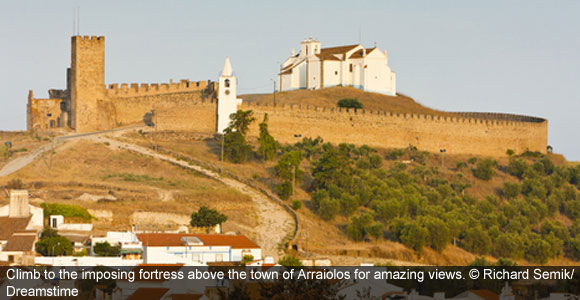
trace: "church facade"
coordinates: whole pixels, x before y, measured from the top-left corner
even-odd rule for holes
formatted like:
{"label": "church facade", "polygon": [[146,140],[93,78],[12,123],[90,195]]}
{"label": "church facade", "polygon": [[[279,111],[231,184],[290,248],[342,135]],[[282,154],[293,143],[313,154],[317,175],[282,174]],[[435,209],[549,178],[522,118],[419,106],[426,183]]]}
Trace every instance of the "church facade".
{"label": "church facade", "polygon": [[291,56],[282,63],[279,75],[279,91],[289,91],[297,89],[318,89],[335,86],[351,86],[366,91],[396,96],[396,75],[388,65],[388,59],[387,52],[375,47],[366,49],[361,44],[326,48],[322,48],[319,41],[309,38],[301,43],[301,49],[297,55],[293,49]]}

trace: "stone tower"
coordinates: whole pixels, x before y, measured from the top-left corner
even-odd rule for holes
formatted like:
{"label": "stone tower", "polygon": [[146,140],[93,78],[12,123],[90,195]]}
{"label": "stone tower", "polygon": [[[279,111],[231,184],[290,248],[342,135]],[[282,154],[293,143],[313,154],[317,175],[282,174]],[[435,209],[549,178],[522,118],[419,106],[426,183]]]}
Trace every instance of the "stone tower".
{"label": "stone tower", "polygon": [[217,133],[223,133],[224,129],[228,127],[230,120],[229,116],[237,111],[237,106],[242,103],[242,99],[237,99],[237,78],[233,75],[232,68],[229,57],[226,57],[225,63],[220,77],[219,78],[219,84],[217,116]]}
{"label": "stone tower", "polygon": [[70,97],[71,127],[77,132],[87,132],[101,129],[99,119],[99,103],[102,103],[105,97],[105,43],[105,38],[102,36],[98,37],[94,36],[72,36],[71,55],[70,84]]}

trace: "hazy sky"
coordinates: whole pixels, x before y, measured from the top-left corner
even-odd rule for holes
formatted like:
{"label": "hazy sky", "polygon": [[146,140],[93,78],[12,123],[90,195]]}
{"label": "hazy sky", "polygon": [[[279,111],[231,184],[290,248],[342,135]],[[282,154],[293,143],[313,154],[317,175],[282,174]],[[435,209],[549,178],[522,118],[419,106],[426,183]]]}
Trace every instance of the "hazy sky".
{"label": "hazy sky", "polygon": [[580,25],[580,1],[324,1],[120,1],[0,1],[0,131],[25,129],[27,92],[31,88],[37,97],[47,97],[48,88],[65,88],[67,68],[70,64],[70,37],[73,32],[73,8],[80,7],[80,34],[106,36],[106,83],[166,82],[170,79],[216,80],[226,56],[230,55],[235,73],[239,78],[239,93],[269,92],[280,62],[287,58],[292,48],[298,49],[300,41],[311,35],[321,41],[323,47],[359,43],[371,47],[375,41],[380,48],[388,50],[390,67],[397,73],[397,89],[427,106],[443,110],[509,112],[543,117],[549,119],[549,144],[569,159],[580,160]]}

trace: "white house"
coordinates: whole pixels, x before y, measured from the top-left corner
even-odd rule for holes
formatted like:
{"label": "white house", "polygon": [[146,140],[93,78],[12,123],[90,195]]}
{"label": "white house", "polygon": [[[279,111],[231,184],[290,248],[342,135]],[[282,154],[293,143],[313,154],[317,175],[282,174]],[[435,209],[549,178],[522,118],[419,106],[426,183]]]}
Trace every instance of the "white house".
{"label": "white house", "polygon": [[126,259],[140,259],[143,251],[143,245],[135,233],[130,231],[128,232],[107,232],[105,237],[93,237],[91,240],[91,255],[95,255],[94,252],[94,246],[99,243],[103,243],[108,242],[111,246],[120,245],[121,247],[121,256]]}
{"label": "white house", "polygon": [[49,223],[50,227],[58,231],[79,231],[88,232],[92,231],[93,227],[93,225],[89,223],[65,223],[64,218],[64,216],[60,215],[51,215],[49,218]]}
{"label": "white house", "polygon": [[387,51],[382,51],[376,46],[368,49],[359,44],[326,48],[322,48],[320,42],[310,38],[301,43],[301,51],[297,54],[292,50],[291,56],[283,62],[279,75],[279,91],[289,91],[297,89],[318,89],[335,86],[351,86],[367,91],[392,95],[396,95],[396,75],[388,65]]}
{"label": "white house", "polygon": [[142,242],[144,248],[143,257],[144,263],[149,264],[154,264],[171,262],[173,263],[196,264],[201,265],[216,262],[240,262],[245,255],[251,255],[255,259],[262,259],[262,249],[257,245],[246,237],[242,235],[210,234],[178,234],[156,233],[149,233],[147,234],[137,234],[138,239]]}

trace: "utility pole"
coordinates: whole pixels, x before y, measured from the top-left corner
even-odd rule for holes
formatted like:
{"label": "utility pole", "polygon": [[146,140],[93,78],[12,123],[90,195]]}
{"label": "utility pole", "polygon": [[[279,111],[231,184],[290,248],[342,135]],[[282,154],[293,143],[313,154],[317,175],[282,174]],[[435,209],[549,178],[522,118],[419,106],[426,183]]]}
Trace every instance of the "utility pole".
{"label": "utility pole", "polygon": [[[155,125],[154,123],[155,129],[154,127],[155,132],[155,136],[157,136],[158,120],[158,113],[156,110],[154,114],[155,120]],[[154,149],[156,152],[158,149],[158,147],[155,139],[154,142],[155,140]]]}
{"label": "utility pole", "polygon": [[444,155],[446,151],[446,150],[447,149],[443,148],[441,150],[440,148],[441,158],[441,167],[444,168]]}
{"label": "utility pole", "polygon": [[276,104],[276,82],[277,81],[273,80],[273,101],[275,107]]}
{"label": "utility pole", "polygon": [[296,166],[294,165],[292,165],[293,176],[292,185],[292,200],[295,200],[295,187],[296,171]]}
{"label": "utility pole", "polygon": [[222,131],[221,135],[222,139],[221,144],[221,164],[220,173],[224,174],[223,173],[224,163],[224,149],[225,135]]}

